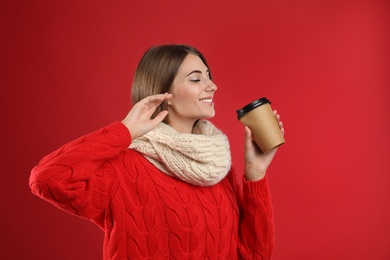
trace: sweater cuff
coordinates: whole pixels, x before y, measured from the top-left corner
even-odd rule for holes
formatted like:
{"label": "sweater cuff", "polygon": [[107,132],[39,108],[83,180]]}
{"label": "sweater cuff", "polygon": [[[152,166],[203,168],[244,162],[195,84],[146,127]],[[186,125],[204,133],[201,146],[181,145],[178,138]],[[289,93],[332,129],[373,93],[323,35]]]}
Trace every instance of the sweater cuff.
{"label": "sweater cuff", "polygon": [[246,180],[244,176],[242,177],[243,179],[243,184],[244,194],[253,194],[251,195],[259,194],[263,196],[268,194],[269,192],[268,179],[267,174],[265,177],[257,181],[250,181]]}
{"label": "sweater cuff", "polygon": [[131,135],[128,129],[122,122],[118,121],[115,122],[107,126],[106,128],[113,130],[116,134],[118,138],[119,143],[127,147],[131,144],[132,140]]}

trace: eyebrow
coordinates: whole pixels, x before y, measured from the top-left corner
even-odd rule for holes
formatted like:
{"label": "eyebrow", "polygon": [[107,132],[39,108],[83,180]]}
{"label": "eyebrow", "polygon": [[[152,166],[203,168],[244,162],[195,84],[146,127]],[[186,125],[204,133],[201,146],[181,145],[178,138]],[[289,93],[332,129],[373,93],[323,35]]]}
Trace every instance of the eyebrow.
{"label": "eyebrow", "polygon": [[[196,70],[192,71],[188,74],[185,76],[187,77],[195,73],[203,74],[201,73],[203,72],[199,70]],[[209,69],[207,69],[206,72],[206,74],[209,74]]]}

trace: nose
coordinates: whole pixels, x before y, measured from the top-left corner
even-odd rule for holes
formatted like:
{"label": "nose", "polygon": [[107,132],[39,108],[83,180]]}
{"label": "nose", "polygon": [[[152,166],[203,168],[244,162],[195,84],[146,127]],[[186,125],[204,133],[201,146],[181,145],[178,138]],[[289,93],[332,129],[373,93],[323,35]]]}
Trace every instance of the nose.
{"label": "nose", "polygon": [[209,81],[206,86],[205,89],[206,92],[215,92],[217,89],[216,83],[215,85],[214,82],[210,80]]}

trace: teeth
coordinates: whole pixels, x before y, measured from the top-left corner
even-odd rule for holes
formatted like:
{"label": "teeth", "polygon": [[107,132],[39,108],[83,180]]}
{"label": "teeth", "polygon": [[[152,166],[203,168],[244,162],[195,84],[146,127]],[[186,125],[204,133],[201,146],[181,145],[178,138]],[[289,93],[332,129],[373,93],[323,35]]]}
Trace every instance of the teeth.
{"label": "teeth", "polygon": [[207,103],[209,102],[212,102],[212,99],[202,99],[199,101]]}

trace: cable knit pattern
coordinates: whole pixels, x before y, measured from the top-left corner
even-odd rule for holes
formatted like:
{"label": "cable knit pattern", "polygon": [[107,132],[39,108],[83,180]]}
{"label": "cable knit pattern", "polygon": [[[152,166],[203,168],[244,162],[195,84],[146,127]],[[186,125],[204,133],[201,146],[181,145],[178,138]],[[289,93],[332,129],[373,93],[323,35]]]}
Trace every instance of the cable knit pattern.
{"label": "cable knit pattern", "polygon": [[202,186],[208,186],[216,184],[225,177],[231,166],[231,158],[229,144],[227,137],[210,122],[206,120],[199,120],[196,124],[193,130],[194,134],[187,134],[179,133],[174,129],[165,123],[161,123],[154,129],[143,136],[134,140],[129,147],[143,153],[147,159],[160,170],[169,175],[192,184]]}
{"label": "cable knit pattern", "polygon": [[32,192],[68,212],[92,220],[105,231],[103,259],[271,259],[273,247],[273,231],[272,210],[267,178],[256,182],[243,181],[243,186],[237,184],[234,170],[230,171],[226,177],[215,185],[204,187],[195,186],[161,172],[138,152],[128,148],[131,142],[131,137],[126,127],[118,121],[108,126],[69,143],[45,157],[32,171],[30,178],[30,185]]}

